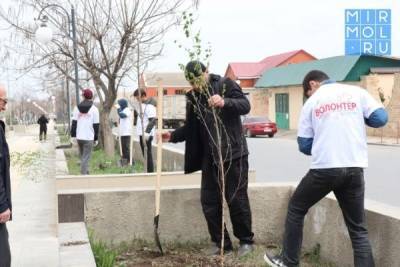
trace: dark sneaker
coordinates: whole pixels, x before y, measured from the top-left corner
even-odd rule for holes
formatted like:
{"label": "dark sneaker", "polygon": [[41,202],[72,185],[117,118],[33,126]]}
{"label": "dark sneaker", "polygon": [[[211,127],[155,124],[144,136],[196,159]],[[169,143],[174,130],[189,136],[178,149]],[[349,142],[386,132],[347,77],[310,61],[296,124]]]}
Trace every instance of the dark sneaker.
{"label": "dark sneaker", "polygon": [[[231,256],[233,253],[233,249],[231,248],[227,249],[224,249],[224,256]],[[219,256],[219,253],[218,254]]]}
{"label": "dark sneaker", "polygon": [[252,252],[254,249],[253,245],[251,244],[241,244],[238,250],[237,256],[240,258],[245,256]]}
{"label": "dark sneaker", "polygon": [[[220,248],[215,244],[213,244],[208,251],[207,255],[212,256],[219,256],[220,254]],[[224,251],[224,255],[227,256],[232,254],[232,248],[225,248]]]}
{"label": "dark sneaker", "polygon": [[286,263],[285,265],[284,263],[281,256],[279,255],[272,255],[267,251],[264,256],[264,259],[266,263],[272,267],[287,267]]}

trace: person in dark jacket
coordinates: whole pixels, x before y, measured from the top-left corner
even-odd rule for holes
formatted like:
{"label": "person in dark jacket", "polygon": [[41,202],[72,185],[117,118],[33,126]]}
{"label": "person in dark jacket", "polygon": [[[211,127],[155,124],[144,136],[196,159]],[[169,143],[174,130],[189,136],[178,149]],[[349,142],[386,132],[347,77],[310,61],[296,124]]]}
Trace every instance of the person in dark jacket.
{"label": "person in dark jacket", "polygon": [[[192,86],[192,90],[187,93],[186,117],[185,124],[171,133],[162,133],[163,140],[175,143],[185,141],[185,157],[184,170],[186,174],[202,169],[201,194],[201,203],[213,245],[209,254],[220,254],[220,247],[222,236],[221,226],[222,222],[222,203],[220,174],[222,164],[225,177],[225,198],[228,204],[234,234],[240,241],[240,246],[238,252],[239,257],[246,255],[253,250],[253,237],[250,205],[247,191],[248,185],[248,150],[246,140],[243,133],[240,115],[247,114],[250,110],[250,104],[238,84],[230,79],[213,74],[209,74],[204,64],[198,61],[191,61],[186,65],[185,76]],[[228,232],[225,227],[224,244],[224,251],[229,254],[233,248]]]}
{"label": "person in dark jacket", "polygon": [[76,139],[78,144],[80,157],[81,170],[81,174],[89,174],[89,163],[93,147],[97,145],[99,126],[99,112],[96,106],[93,105],[93,92],[89,89],[83,89],[83,96],[84,100],[74,109],[73,116],[71,131],[71,137]]}
{"label": "person in dark jacket", "polygon": [[[0,121],[0,267],[7,267],[11,266],[11,256],[9,243],[8,238],[8,233],[6,223],[11,220],[11,213],[12,209],[11,194],[10,169],[10,161],[8,145],[5,136],[5,125],[3,121]],[[6,91],[4,87],[0,85],[0,112],[5,111],[7,102],[7,96]]]}
{"label": "person in dark jacket", "polygon": [[44,114],[42,114],[39,118],[37,122],[40,125],[40,129],[39,138],[41,142],[44,138],[45,141],[47,137],[47,123],[49,122],[47,118],[46,118]]}

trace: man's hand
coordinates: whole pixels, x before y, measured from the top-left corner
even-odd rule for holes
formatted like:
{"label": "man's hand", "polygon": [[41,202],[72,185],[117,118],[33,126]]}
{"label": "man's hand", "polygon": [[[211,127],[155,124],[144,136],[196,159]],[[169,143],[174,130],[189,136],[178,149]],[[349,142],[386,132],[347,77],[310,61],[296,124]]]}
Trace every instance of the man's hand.
{"label": "man's hand", "polygon": [[10,209],[8,209],[2,213],[0,213],[0,223],[5,223],[10,220],[11,213]]}
{"label": "man's hand", "polygon": [[162,143],[163,142],[169,142],[171,137],[171,133],[169,132],[164,132],[162,133],[158,133],[158,137],[159,139],[161,134]]}
{"label": "man's hand", "polygon": [[211,96],[208,101],[208,102],[211,107],[215,107],[222,108],[224,105],[224,100],[220,95],[216,94],[212,96]]}

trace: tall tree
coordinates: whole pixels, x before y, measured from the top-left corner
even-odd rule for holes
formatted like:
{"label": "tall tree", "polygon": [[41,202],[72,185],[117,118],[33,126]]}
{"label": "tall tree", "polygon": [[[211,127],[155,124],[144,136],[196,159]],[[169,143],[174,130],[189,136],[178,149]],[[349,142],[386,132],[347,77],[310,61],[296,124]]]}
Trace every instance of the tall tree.
{"label": "tall tree", "polygon": [[[6,11],[0,11],[0,16],[13,30],[13,34],[9,41],[16,52],[28,58],[21,67],[24,71],[30,71],[50,64],[54,66],[73,82],[75,76],[71,74],[72,68],[65,68],[71,65],[74,59],[72,44],[70,38],[70,28],[65,12],[59,7],[45,7],[51,4],[61,5],[68,13],[73,4],[75,8],[76,16],[77,46],[78,50],[77,58],[80,71],[86,71],[88,75],[83,75],[92,81],[99,97],[100,105],[101,142],[104,146],[106,153],[110,155],[114,153],[114,143],[111,131],[111,123],[109,117],[112,108],[117,97],[118,89],[136,78],[137,60],[137,46],[140,45],[140,64],[143,68],[148,62],[161,55],[163,47],[162,39],[167,31],[178,22],[181,11],[188,9],[192,5],[197,5],[198,1],[172,0],[56,0],[51,2],[43,0],[14,0],[14,4]],[[35,38],[35,32],[38,25],[33,26],[26,18],[40,12],[44,7],[42,14],[47,16],[51,25],[58,30],[50,44],[41,44]]]}

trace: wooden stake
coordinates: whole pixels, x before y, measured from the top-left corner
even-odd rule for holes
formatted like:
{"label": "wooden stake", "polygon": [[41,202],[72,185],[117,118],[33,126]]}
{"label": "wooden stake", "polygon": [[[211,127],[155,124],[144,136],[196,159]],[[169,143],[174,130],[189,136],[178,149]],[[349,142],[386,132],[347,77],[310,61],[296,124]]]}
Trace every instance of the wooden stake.
{"label": "wooden stake", "polygon": [[159,134],[161,135],[163,120],[162,122],[163,100],[163,89],[161,85],[161,80],[158,80],[158,87],[157,116],[157,157],[156,164],[157,170],[156,179],[155,202],[154,232],[155,241],[162,255],[163,251],[162,249],[158,231],[159,218],[160,210],[160,183],[162,168],[162,140],[161,136],[158,136]]}

